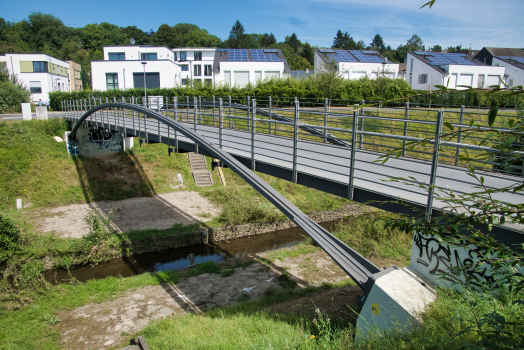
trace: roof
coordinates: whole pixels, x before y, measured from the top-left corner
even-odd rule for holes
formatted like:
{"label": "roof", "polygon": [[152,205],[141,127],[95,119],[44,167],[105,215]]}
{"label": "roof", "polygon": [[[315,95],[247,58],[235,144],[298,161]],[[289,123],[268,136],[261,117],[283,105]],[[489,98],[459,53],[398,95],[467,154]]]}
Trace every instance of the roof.
{"label": "roof", "polygon": [[178,50],[183,51],[200,50],[213,51],[217,49],[216,47],[174,47],[176,48],[172,48],[171,51],[172,51]]}
{"label": "roof", "polygon": [[472,65],[487,66],[482,61],[476,60],[469,56],[465,53],[441,53],[425,51],[414,51],[408,53],[412,55],[441,73],[449,73],[442,67],[450,65]]}
{"label": "roof", "polygon": [[516,67],[524,70],[524,57],[519,57],[521,56],[516,57],[506,56],[497,56],[496,58],[501,60]]}
{"label": "roof", "polygon": [[520,48],[503,48],[485,47],[486,50],[490,52],[493,56],[501,56],[520,57],[524,57],[524,49]]}
{"label": "roof", "polygon": [[389,63],[385,57],[381,55],[376,51],[370,50],[354,50],[332,49],[315,49],[315,51],[324,62],[328,62],[332,60],[339,62],[345,62],[378,63]]}
{"label": "roof", "polygon": [[219,71],[221,62],[284,62],[284,70],[289,72],[290,68],[281,49],[216,49],[213,67],[214,72]]}

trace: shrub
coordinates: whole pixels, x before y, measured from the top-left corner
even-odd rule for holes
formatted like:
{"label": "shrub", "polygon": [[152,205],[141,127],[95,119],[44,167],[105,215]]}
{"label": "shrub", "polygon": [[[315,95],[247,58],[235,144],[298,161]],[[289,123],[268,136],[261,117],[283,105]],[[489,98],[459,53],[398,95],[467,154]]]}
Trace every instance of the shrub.
{"label": "shrub", "polygon": [[25,103],[29,102],[30,93],[24,86],[8,81],[4,82],[0,83],[0,113],[21,112],[21,103]]}
{"label": "shrub", "polygon": [[19,246],[21,238],[19,228],[8,218],[0,214],[0,264],[7,260],[11,254],[17,250]]}

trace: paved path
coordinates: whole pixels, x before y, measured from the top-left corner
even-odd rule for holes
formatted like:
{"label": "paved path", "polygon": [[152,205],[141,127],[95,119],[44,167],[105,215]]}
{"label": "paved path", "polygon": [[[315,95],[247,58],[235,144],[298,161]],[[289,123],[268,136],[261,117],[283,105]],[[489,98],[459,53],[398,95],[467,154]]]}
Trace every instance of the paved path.
{"label": "paved path", "polygon": [[[22,114],[0,114],[0,121],[11,121],[22,120]],[[49,119],[60,118],[62,117],[62,112],[60,111],[49,111],[48,113],[48,117]],[[36,113],[32,113],[32,118],[36,120]]]}

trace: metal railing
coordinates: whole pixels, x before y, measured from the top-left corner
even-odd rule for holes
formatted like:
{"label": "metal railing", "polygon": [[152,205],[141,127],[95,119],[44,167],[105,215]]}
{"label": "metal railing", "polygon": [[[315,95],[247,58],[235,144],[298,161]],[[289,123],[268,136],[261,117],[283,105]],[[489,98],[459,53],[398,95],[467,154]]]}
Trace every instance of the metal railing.
{"label": "metal railing", "polygon": [[[424,196],[418,189],[369,179],[387,176],[404,170],[402,164],[388,162],[377,172],[375,160],[383,153],[421,139],[428,139],[428,144],[433,145],[431,150],[402,150],[401,159],[408,160],[410,164],[418,164],[408,174],[432,185],[437,185],[437,178],[463,183],[457,189],[457,193],[465,193],[471,190],[471,182],[454,179],[455,175],[439,174],[438,168],[457,169],[457,157],[465,147],[473,154],[489,151],[496,155],[499,151],[489,146],[480,145],[483,138],[480,132],[459,133],[453,136],[453,140],[443,138],[442,126],[444,121],[449,121],[458,128],[470,127],[465,122],[468,114],[475,114],[479,123],[488,116],[462,109],[458,115],[442,110],[422,110],[410,108],[409,103],[402,109],[390,108],[375,115],[367,115],[365,111],[354,106],[333,110],[325,100],[324,105],[301,108],[301,103],[296,98],[287,106],[274,107],[272,98],[261,101],[247,97],[246,101],[218,98],[186,97],[179,100],[176,96],[172,98],[163,97],[161,101],[141,101],[133,98],[110,101],[152,107],[166,117],[191,126],[194,132],[201,130],[215,133],[217,144],[223,149],[225,140],[225,132],[238,131],[233,139],[228,135],[227,147],[229,151],[239,153],[248,152],[250,160],[250,168],[254,171],[261,156],[291,169],[291,181],[297,182],[299,168],[319,177],[327,177],[336,182],[347,181],[348,189],[347,198],[352,200],[356,181],[373,183],[377,186],[403,191],[419,197],[417,203],[424,202],[428,214],[433,210],[435,193],[432,188]],[[88,120],[108,129],[115,124],[118,131],[129,134],[129,130],[148,139],[148,134],[158,135],[160,143],[163,137],[174,138],[174,148],[178,147],[179,135],[159,123],[153,126],[146,115],[120,107],[112,107],[92,113]],[[74,120],[93,107],[110,102],[106,97],[106,101],[91,99],[64,101],[63,108],[65,116]],[[476,166],[481,170],[493,172],[491,178],[508,180],[502,173],[522,175],[523,165],[509,165],[502,168],[500,161],[479,161]],[[325,145],[331,142],[336,145],[319,148],[314,144]],[[349,169],[339,164],[347,164],[349,159]],[[516,116],[510,115],[500,115],[504,118]],[[271,136],[262,141],[261,136]],[[282,142],[289,140],[285,147]],[[291,149],[278,150],[286,147]]]}

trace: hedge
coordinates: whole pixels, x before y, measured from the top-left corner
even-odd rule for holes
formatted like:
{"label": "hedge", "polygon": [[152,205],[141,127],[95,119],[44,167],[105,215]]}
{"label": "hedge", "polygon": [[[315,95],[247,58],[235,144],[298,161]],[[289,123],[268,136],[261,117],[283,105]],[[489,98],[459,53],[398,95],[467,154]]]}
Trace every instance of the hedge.
{"label": "hedge", "polygon": [[[231,96],[236,100],[244,100],[249,96],[253,98],[266,98],[270,96],[275,104],[292,102],[295,96],[300,99],[302,104],[323,103],[325,97],[320,92],[317,80],[313,77],[301,80],[286,78],[259,82],[255,85],[251,84],[243,88],[223,86],[219,87],[197,86],[147,89],[148,96],[162,96],[171,98],[175,96],[182,98],[198,96],[206,97],[217,96]],[[335,99],[346,100],[349,105],[362,100],[389,100],[405,97],[405,91],[411,90],[406,80],[380,77],[376,79],[363,78],[358,80],[345,80],[330,98]],[[495,104],[503,108],[515,108],[519,103],[518,97],[502,93],[489,94],[485,91],[476,91],[470,92],[452,91],[428,96],[412,97],[400,103],[409,102],[416,105],[449,106],[489,106]],[[141,98],[144,94],[144,88],[103,91],[93,91],[89,90],[69,92],[50,92],[50,107],[54,110],[61,110],[61,102],[66,100],[90,98],[114,98],[129,97]],[[428,91],[415,91],[423,93]],[[394,105],[399,103],[389,103]]]}

